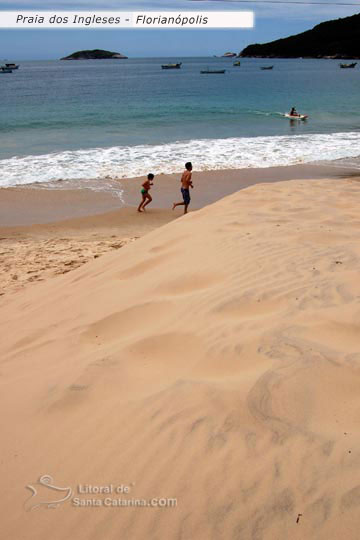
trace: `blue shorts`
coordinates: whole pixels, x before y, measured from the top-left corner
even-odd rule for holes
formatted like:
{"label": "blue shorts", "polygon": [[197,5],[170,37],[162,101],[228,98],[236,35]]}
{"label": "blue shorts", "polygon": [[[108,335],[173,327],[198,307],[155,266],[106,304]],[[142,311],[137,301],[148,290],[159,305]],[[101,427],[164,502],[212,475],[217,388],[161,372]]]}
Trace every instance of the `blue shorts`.
{"label": "blue shorts", "polygon": [[189,189],[183,188],[181,188],[181,191],[185,205],[189,205],[191,200],[190,195]]}

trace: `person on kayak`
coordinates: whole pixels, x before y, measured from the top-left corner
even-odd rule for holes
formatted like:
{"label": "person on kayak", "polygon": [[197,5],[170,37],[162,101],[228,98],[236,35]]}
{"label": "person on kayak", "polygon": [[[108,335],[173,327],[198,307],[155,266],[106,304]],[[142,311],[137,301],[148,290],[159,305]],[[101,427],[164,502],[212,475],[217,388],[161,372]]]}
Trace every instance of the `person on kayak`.
{"label": "person on kayak", "polygon": [[291,115],[289,116],[300,116],[298,112],[297,112],[295,107],[292,107],[292,108],[289,114]]}

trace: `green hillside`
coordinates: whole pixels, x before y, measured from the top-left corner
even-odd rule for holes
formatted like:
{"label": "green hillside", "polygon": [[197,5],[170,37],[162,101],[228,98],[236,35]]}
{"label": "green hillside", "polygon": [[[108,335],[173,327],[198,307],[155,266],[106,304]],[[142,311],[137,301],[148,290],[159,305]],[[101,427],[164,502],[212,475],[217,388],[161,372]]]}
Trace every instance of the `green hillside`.
{"label": "green hillside", "polygon": [[326,57],[342,59],[360,58],[360,13],[350,17],[324,22],[305,32],[292,36],[263,44],[253,44],[246,47],[239,55],[243,57],[282,58],[296,58],[300,57],[317,58],[322,58]]}

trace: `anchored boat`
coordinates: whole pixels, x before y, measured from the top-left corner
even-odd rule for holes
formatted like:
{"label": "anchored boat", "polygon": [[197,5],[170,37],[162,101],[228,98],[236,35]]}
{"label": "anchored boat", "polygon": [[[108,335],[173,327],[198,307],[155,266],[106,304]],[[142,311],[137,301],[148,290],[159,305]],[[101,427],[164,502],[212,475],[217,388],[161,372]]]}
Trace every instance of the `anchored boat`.
{"label": "anchored boat", "polygon": [[19,69],[19,65],[17,65],[14,63],[6,63],[5,66],[7,68],[13,70]]}
{"label": "anchored boat", "polygon": [[225,69],[221,70],[212,70],[208,69],[206,70],[201,70],[200,73],[203,74],[224,74],[226,70]]}
{"label": "anchored boat", "polygon": [[180,69],[182,64],[183,63],[172,63],[168,64],[161,65],[162,69]]}
{"label": "anchored boat", "polygon": [[272,70],[274,66],[273,65],[271,66],[264,66],[259,69],[263,70]]}
{"label": "anchored boat", "polygon": [[357,62],[353,62],[355,63],[346,64],[342,63],[339,64],[340,68],[346,69],[349,68],[355,68],[355,67],[357,64]]}

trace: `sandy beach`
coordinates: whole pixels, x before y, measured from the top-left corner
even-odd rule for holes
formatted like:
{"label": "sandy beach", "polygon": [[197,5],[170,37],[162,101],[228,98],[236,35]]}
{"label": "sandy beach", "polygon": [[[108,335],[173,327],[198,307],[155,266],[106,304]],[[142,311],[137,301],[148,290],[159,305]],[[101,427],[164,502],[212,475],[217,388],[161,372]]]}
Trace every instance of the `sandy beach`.
{"label": "sandy beach", "polygon": [[[145,177],[113,180],[110,189],[106,180],[106,188],[103,192],[99,183],[97,191],[90,189],[74,189],[75,183],[54,182],[52,189],[39,184],[9,188],[0,188],[0,227],[22,226],[56,222],[69,219],[96,215],[127,207],[136,208],[140,201],[140,188]],[[255,184],[299,179],[342,178],[359,175],[357,169],[326,165],[302,164],[297,166],[219,170],[211,170],[204,172],[194,172],[195,189],[192,193],[191,209],[197,209],[214,202],[225,196]],[[180,174],[162,174],[156,176],[152,193],[154,201],[148,210],[152,208],[167,209],[171,208],[173,201],[180,197]]]}
{"label": "sandy beach", "polygon": [[[57,249],[82,266],[50,279],[65,263],[61,254],[37,285],[25,283],[1,297],[1,386],[2,430],[1,475],[3,482],[1,517],[4,537],[32,540],[99,539],[205,540],[223,538],[231,540],[323,540],[358,539],[360,488],[357,472],[360,460],[358,427],[360,374],[359,365],[359,208],[360,184],[356,178],[270,181],[265,181],[239,190],[184,216],[155,208],[146,215],[133,215],[133,208],[122,208],[90,217],[72,216],[54,223],[1,227],[1,248],[13,250],[12,265],[23,258],[18,278],[22,283],[26,268],[38,265],[34,254],[39,247],[44,268]],[[145,504],[136,506],[118,501],[143,500]]]}
{"label": "sandy beach", "polygon": [[[103,214],[80,217],[49,223],[22,226],[0,227],[0,296],[21,290],[28,284],[66,273],[103,254],[118,249],[160,226],[176,218],[175,214],[169,210],[157,209],[147,212],[143,219],[131,208],[122,208]],[[51,198],[56,196],[56,191],[44,192]],[[88,194],[84,194],[85,200]]]}
{"label": "sandy beach", "polygon": [[[72,189],[61,187],[62,183],[56,183],[57,190],[35,185],[31,186],[0,189],[0,296],[21,290],[28,284],[66,273],[103,254],[120,248],[158,227],[181,216],[182,210],[170,211],[173,201],[181,198],[179,191],[179,174],[157,176],[152,193],[154,201],[148,208],[146,214],[139,216],[134,210],[139,202],[139,191],[143,178],[123,179],[113,183],[113,191],[94,191],[90,189]],[[285,181],[291,179],[342,178],[350,173],[348,169],[318,165],[299,166],[205,172],[195,173],[195,188],[192,193],[193,198],[190,209],[199,209],[241,189],[260,183]]]}

